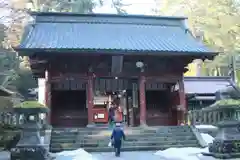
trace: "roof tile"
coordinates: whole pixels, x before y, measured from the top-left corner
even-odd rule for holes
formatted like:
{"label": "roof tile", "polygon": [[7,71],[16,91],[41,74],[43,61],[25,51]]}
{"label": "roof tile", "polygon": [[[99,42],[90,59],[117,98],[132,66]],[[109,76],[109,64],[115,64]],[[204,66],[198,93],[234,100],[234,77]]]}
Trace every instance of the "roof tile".
{"label": "roof tile", "polygon": [[18,48],[23,49],[70,49],[93,50],[116,50],[129,51],[152,52],[183,52],[206,53],[213,53],[207,47],[200,42],[193,38],[189,32],[186,32],[186,30],[183,26],[179,25],[171,25],[163,24],[165,25],[157,24],[152,25],[140,24],[108,23],[104,22],[104,23],[99,22],[95,23],[89,23],[89,21],[83,22],[66,23],[54,21],[55,22],[46,22],[38,22],[32,26],[31,31],[29,31]]}

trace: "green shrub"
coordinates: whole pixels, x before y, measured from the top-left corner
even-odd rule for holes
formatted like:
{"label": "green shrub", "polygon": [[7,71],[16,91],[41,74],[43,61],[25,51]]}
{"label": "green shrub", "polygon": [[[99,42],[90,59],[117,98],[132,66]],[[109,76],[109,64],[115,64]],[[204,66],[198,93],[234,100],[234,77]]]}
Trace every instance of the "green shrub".
{"label": "green shrub", "polygon": [[211,106],[227,106],[225,105],[234,106],[238,106],[239,105],[240,107],[240,100],[230,99],[223,99],[218,101],[217,101]]}
{"label": "green shrub", "polygon": [[9,144],[14,138],[16,135],[20,133],[19,127],[18,129],[16,126],[5,124],[0,123],[0,150],[8,148]]}
{"label": "green shrub", "polygon": [[6,124],[0,123],[0,132],[6,130],[11,130],[9,131],[14,130],[18,130],[19,128],[17,126],[13,125]]}
{"label": "green shrub", "polygon": [[46,106],[36,101],[25,101],[13,107],[16,108],[33,108],[46,107]]}

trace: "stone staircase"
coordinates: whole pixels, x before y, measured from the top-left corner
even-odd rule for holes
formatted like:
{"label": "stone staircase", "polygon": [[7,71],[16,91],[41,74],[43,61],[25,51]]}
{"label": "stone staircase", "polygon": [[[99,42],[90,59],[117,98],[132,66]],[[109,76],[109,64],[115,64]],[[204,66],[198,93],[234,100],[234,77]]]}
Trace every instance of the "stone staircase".
{"label": "stone staircase", "polygon": [[[201,147],[197,139],[197,138],[192,130],[189,126],[160,126],[158,127],[146,127],[142,128],[138,127],[130,128],[124,128],[126,136],[126,141],[123,142],[122,147],[122,151],[134,151],[145,150],[143,151],[152,150],[161,150],[166,149],[172,147]],[[51,136],[50,149],[51,152],[58,152],[64,150],[73,150],[79,148],[83,148],[89,152],[109,152],[113,151],[112,147],[108,147],[108,145],[111,133],[111,130],[104,128],[53,128]]]}

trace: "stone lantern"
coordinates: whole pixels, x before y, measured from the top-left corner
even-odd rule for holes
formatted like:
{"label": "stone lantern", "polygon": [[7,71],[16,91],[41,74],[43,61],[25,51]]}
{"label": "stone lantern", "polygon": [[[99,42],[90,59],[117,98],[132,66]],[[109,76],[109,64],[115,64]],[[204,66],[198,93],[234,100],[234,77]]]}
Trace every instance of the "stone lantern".
{"label": "stone lantern", "polygon": [[217,114],[219,114],[218,123],[216,124],[218,128],[218,131],[213,143],[209,144],[209,153],[202,153],[204,154],[212,156],[216,158],[228,158],[226,159],[233,158],[239,158],[240,156],[240,118],[238,113],[240,112],[240,101],[238,100],[228,99],[224,99],[219,101],[218,101],[213,105],[207,108],[203,108],[204,112],[213,112]]}
{"label": "stone lantern", "polygon": [[240,156],[240,121],[234,120],[227,120],[220,122],[218,125],[219,130],[212,144],[209,145],[209,154],[214,157],[217,158],[227,159],[232,158],[239,158]]}
{"label": "stone lantern", "polygon": [[14,111],[15,113],[23,115],[24,119],[24,121],[21,128],[22,128],[21,135],[20,139],[16,146],[16,147],[11,149],[11,160],[45,160],[50,159],[48,151],[46,146],[41,142],[40,133],[40,132],[43,127],[43,126],[40,122],[39,114],[44,113],[48,113],[48,108],[34,101],[28,101],[24,102],[18,106],[14,107]]}

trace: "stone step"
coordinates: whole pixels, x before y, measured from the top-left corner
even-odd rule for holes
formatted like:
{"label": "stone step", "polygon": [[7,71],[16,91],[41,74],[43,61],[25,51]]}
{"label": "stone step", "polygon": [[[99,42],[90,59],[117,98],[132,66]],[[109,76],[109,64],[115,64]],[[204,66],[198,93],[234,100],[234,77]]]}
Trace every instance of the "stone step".
{"label": "stone step", "polygon": [[[164,141],[169,140],[185,140],[194,139],[196,138],[192,135],[188,135],[186,136],[161,136],[163,137],[155,136],[148,137],[140,136],[141,137],[135,136],[128,136],[126,137],[126,141],[131,141],[148,140]],[[77,140],[86,141],[109,141],[110,137],[111,136],[107,136],[103,137],[94,137],[90,138],[80,137],[79,140],[76,136],[75,138],[71,137],[63,137],[53,138],[52,136],[51,141],[52,143],[57,142],[71,142],[69,141],[76,142]]]}
{"label": "stone step", "polygon": [[[125,131],[128,132],[148,133],[159,133],[174,132],[178,131],[179,132],[191,132],[191,130],[189,126],[181,126],[181,128],[177,126],[171,127],[166,127],[162,126],[164,127],[154,127],[140,128],[136,127],[130,128],[124,128]],[[95,134],[104,131],[110,131],[113,129],[97,129],[91,128],[93,129],[85,128],[84,129],[78,128],[59,128],[57,129],[53,129],[52,132],[55,133],[59,134],[64,133],[70,134],[73,133],[82,133]]]}
{"label": "stone step", "polygon": [[[122,128],[128,129],[135,130],[147,129],[149,130],[156,129],[164,129],[173,130],[175,129],[180,130],[185,129],[191,127],[187,125],[183,125],[185,126],[154,126],[138,127],[126,127],[126,126]],[[84,128],[78,127],[54,127],[53,130],[64,130],[69,131],[69,129],[74,130],[80,129],[81,130],[88,130],[90,131],[95,130],[99,130],[109,128],[107,127],[82,127]]]}
{"label": "stone step", "polygon": [[[153,146],[136,146],[122,147],[121,151],[152,151],[163,150],[169,148],[176,147],[174,148],[189,147],[196,147],[196,144],[181,144],[177,145],[169,145]],[[86,147],[82,149],[86,150],[88,152],[114,152],[113,148],[111,147]],[[75,147],[69,148],[71,147],[64,148],[60,148],[56,147],[58,148],[51,148],[51,152],[56,153],[54,152],[67,151],[79,149]]]}
{"label": "stone step", "polygon": [[[153,137],[160,136],[165,136],[170,137],[174,135],[183,136],[188,135],[193,133],[191,132],[186,133],[188,132],[180,132],[176,133],[172,132],[167,132],[169,133],[140,133],[136,134],[138,133],[133,134],[125,133],[126,136],[131,137],[139,136],[150,137],[155,136]],[[113,132],[109,132],[104,134],[87,135],[84,135],[84,137],[96,137],[107,136],[111,136],[111,133]]]}
{"label": "stone step", "polygon": [[[179,145],[186,144],[186,141],[163,141],[165,142],[158,141],[160,142],[152,141],[140,141],[138,142],[133,143],[129,142],[123,142],[122,146],[125,147],[125,146],[128,147],[145,146],[153,146],[170,145]],[[80,144],[79,148],[80,147],[104,147],[108,146],[108,143],[83,143],[85,144]],[[198,141],[194,140],[190,141],[187,141],[187,144],[196,144],[194,145],[198,144]]]}
{"label": "stone step", "polygon": [[[130,142],[124,141],[122,144],[122,146],[128,146],[126,147],[134,146],[132,147],[139,146],[151,146],[168,145],[174,145],[187,144],[198,144],[198,141],[196,140],[178,141],[175,141],[174,140],[170,141],[137,141],[133,143],[134,142]],[[58,143],[54,143],[50,146],[52,147],[63,146],[71,147],[74,146],[78,146],[79,148],[84,147],[104,147],[108,146],[109,140],[108,142],[98,143],[100,142],[96,142],[78,143],[79,142],[73,143]]]}
{"label": "stone step", "polygon": [[[127,133],[153,133],[153,134],[158,133],[179,132],[191,132],[191,131],[190,127],[189,129],[179,130],[170,130],[166,129],[152,130],[148,130],[144,129],[140,130],[132,129],[122,129]],[[71,131],[73,130],[67,131],[62,130],[56,131],[52,130],[52,133],[59,134],[66,134],[64,133],[70,134],[81,133],[86,134],[84,133],[91,134],[95,134],[108,131],[109,132],[113,131],[111,130],[113,129],[106,129],[104,130],[89,131],[83,130],[77,130]]]}
{"label": "stone step", "polygon": [[[128,137],[142,136],[146,137],[150,137],[155,136],[153,137],[160,136],[169,137],[177,135],[180,136],[185,136],[193,133],[191,132],[170,132],[166,133],[143,133],[145,134],[141,133],[137,133],[133,134],[127,133],[124,134]],[[72,137],[74,138],[79,135],[82,137],[86,137],[86,138],[90,137],[90,138],[94,137],[98,138],[96,137],[102,137],[111,136],[111,132],[109,131],[110,132],[106,131],[108,132],[104,132],[96,134],[83,134],[79,133],[73,134],[67,134],[63,133],[61,134],[57,134],[53,133],[52,136],[52,138],[67,137]]]}
{"label": "stone step", "polygon": [[[184,133],[188,133],[192,132],[191,130],[177,131],[165,131],[167,130],[163,131],[164,130],[155,131],[139,130],[125,130],[123,131],[127,134],[161,134],[174,133],[179,132]],[[68,132],[64,131],[52,131],[52,134],[59,135],[65,134],[69,135],[82,134],[94,135],[96,134],[109,132],[110,133],[113,131],[111,130],[103,130],[99,131],[94,131],[90,132],[84,131]]]}
{"label": "stone step", "polygon": [[[147,127],[143,128],[139,127],[133,128],[123,128],[126,135],[126,141],[123,142],[123,150],[127,151],[146,150],[156,150],[165,149],[171,147],[200,147],[199,143],[189,126],[162,126],[158,127]],[[84,148],[88,151],[96,151],[109,152],[113,151],[111,147],[107,147],[112,131],[111,129],[91,129],[87,128],[83,129],[77,128],[60,128],[56,129],[53,129],[51,136],[51,142],[50,147],[53,152],[64,150],[73,150],[79,148]]]}
{"label": "stone step", "polygon": [[[146,137],[142,136],[126,137],[126,141],[130,141],[132,142],[137,141],[141,141],[154,140],[159,141],[176,140],[186,140],[193,139],[197,138],[193,135],[187,135],[185,136],[165,136],[167,137],[161,136],[162,137],[158,136]],[[51,142],[59,142],[76,141],[88,142],[89,141],[108,141],[110,138],[110,136],[105,136],[107,137],[94,137],[90,138],[82,137],[74,137],[76,138],[68,137],[63,137],[55,138],[51,138]]]}
{"label": "stone step", "polygon": [[[122,151],[144,151],[163,150],[174,147],[178,148],[183,147],[181,148],[186,147],[192,147],[196,146],[193,144],[189,144],[191,145],[170,145],[154,146],[137,146],[133,148],[134,147],[124,147],[123,146]],[[108,147],[100,148],[92,148],[88,147],[90,148],[83,148],[88,152],[109,152],[114,151],[113,148]]]}

